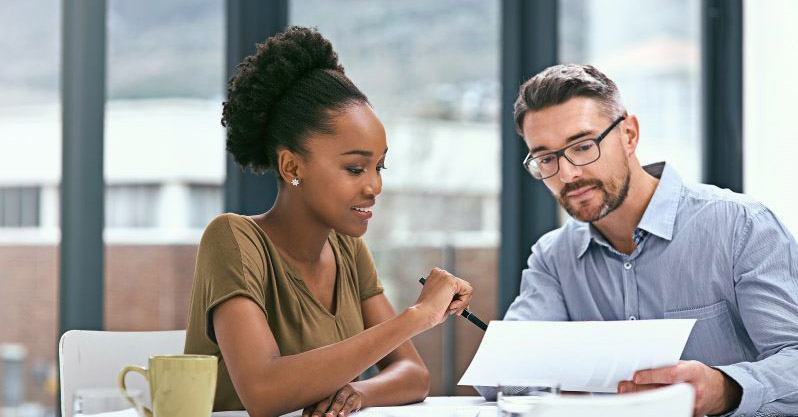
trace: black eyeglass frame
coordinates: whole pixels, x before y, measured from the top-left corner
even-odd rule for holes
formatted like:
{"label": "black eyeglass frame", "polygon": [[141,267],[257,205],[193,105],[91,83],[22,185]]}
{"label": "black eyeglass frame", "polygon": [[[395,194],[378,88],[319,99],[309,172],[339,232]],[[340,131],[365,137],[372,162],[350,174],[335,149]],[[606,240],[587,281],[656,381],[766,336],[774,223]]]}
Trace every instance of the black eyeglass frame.
{"label": "black eyeglass frame", "polygon": [[[582,140],[569,145],[564,148],[557,151],[544,154],[533,158],[531,152],[526,156],[522,163],[524,167],[530,174],[533,178],[540,180],[551,178],[559,172],[560,168],[560,158],[565,157],[573,166],[584,166],[592,163],[601,158],[601,149],[599,145],[602,140],[622,121],[626,118],[626,114],[618,118],[596,138]],[[599,152],[597,157],[588,163],[578,164],[571,160],[565,153],[568,149],[586,142],[594,142]],[[534,160],[550,156],[552,155],[556,156],[557,164],[557,170],[553,173],[545,177],[541,176],[539,177],[534,174],[530,168],[531,162]]]}

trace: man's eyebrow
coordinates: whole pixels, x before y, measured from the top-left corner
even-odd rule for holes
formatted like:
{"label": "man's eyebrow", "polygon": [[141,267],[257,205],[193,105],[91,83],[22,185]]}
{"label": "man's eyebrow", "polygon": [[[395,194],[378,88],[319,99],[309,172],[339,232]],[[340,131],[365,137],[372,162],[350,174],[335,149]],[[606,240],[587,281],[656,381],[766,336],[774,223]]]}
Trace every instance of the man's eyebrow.
{"label": "man's eyebrow", "polygon": [[[595,133],[591,130],[583,130],[569,137],[566,141],[566,145],[571,142],[581,139],[585,136]],[[532,154],[549,149],[547,147],[540,145],[542,146],[537,146],[533,148],[530,152]]]}
{"label": "man's eyebrow", "polygon": [[[359,155],[367,157],[371,157],[375,154],[373,152],[365,150],[355,149],[356,150],[351,150],[343,153],[341,154],[342,156],[347,155]],[[389,148],[385,148],[384,154],[386,154]]]}

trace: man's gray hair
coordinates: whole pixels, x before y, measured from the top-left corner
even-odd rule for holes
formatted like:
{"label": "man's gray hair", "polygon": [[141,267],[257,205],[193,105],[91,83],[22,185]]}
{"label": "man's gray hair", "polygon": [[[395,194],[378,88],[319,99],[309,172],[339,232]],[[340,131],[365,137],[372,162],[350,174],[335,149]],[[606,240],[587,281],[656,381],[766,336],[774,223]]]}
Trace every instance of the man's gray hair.
{"label": "man's gray hair", "polygon": [[620,94],[616,84],[603,73],[591,65],[562,64],[547,68],[524,83],[520,88],[514,107],[514,117],[516,129],[519,135],[523,136],[523,122],[525,114],[563,103],[574,97],[585,97],[592,98],[598,101],[607,117],[613,120],[627,113],[621,101]]}

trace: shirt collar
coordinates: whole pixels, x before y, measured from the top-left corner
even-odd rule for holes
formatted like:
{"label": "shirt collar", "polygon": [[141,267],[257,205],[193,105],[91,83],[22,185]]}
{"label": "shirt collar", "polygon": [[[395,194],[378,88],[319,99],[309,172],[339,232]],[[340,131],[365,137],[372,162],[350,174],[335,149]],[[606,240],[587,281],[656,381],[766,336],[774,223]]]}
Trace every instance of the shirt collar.
{"label": "shirt collar", "polygon": [[595,241],[599,244],[606,246],[608,246],[608,244],[603,236],[593,225],[589,223],[579,222],[584,227],[583,238],[576,258],[581,258],[585,254],[587,250],[590,245],[591,241]]}
{"label": "shirt collar", "polygon": [[650,174],[660,179],[659,183],[638,225],[638,228],[645,230],[652,234],[669,241],[673,238],[673,230],[678,207],[680,200],[683,183],[677,172],[664,162],[657,163],[649,165],[643,168]]}
{"label": "shirt collar", "polygon": [[[668,241],[672,239],[676,215],[680,199],[683,182],[676,171],[664,162],[660,162],[642,167],[647,172],[653,176],[659,178],[659,183],[637,227]],[[579,222],[583,228],[583,237],[576,257],[581,258],[587,250],[591,241],[608,246],[609,244],[601,234],[592,224]]]}

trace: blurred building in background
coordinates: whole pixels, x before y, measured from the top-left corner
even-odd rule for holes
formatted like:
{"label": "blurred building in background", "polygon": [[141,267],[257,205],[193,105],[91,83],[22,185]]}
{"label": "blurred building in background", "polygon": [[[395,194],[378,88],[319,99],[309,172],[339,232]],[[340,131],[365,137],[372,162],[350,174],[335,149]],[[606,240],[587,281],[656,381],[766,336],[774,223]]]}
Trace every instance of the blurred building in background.
{"label": "blurred building in background", "polygon": [[[473,283],[477,291],[471,309],[485,319],[497,318],[498,251],[500,239],[501,164],[522,161],[501,161],[500,116],[501,1],[465,0],[421,1],[291,0],[289,23],[316,27],[334,43],[347,74],[367,94],[386,127],[390,147],[383,187],[366,237],[389,297],[397,310],[410,305],[418,293],[417,278],[440,265]],[[108,0],[108,54],[105,135],[106,228],[105,327],[109,330],[163,330],[185,328],[197,244],[205,225],[223,210],[225,171],[224,132],[220,122],[224,90],[224,3],[216,0],[135,1]],[[59,89],[60,2],[56,0],[0,1],[0,32],[17,36],[0,36],[0,161],[0,369],[0,406],[31,416],[53,415],[56,402],[56,350],[58,302],[59,188],[61,168],[61,139]],[[618,82],[627,109],[641,118],[641,142],[638,154],[643,164],[667,159],[687,181],[701,180],[700,104],[701,84],[700,0],[559,0],[559,61],[595,64]],[[786,112],[788,94],[781,85],[764,84],[754,75],[768,67],[759,61],[779,62],[791,26],[785,23],[777,28],[763,24],[785,8],[797,12],[795,3],[771,1],[747,10],[746,26],[760,47],[746,81],[759,87],[749,125],[771,127],[767,144],[775,150],[792,140],[785,120],[775,124],[767,106],[780,99]],[[464,320],[454,320],[414,339],[432,374],[432,395],[475,393],[469,387],[454,387],[475,352],[482,333]],[[786,173],[770,176],[754,162],[747,174],[747,191],[773,206],[788,226],[798,230],[798,218],[790,217],[798,202],[782,190],[788,186]],[[778,30],[777,40],[768,35]]]}

